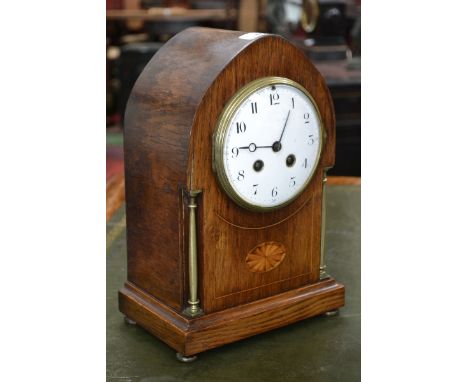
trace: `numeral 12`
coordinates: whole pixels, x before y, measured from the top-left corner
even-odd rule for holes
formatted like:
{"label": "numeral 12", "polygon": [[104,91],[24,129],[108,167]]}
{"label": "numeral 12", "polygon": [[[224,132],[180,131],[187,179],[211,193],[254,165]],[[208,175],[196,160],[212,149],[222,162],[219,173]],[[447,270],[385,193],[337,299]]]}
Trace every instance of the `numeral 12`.
{"label": "numeral 12", "polygon": [[270,94],[270,105],[278,105],[279,103],[279,94],[275,93],[277,94]]}

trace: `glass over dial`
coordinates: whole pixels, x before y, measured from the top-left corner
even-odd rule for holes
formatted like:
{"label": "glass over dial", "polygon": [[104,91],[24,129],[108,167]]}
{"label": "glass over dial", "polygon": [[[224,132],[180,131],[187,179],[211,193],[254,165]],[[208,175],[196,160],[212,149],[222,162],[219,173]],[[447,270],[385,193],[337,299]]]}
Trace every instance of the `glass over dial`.
{"label": "glass over dial", "polygon": [[290,202],[302,192],[312,177],[319,159],[322,145],[322,125],[320,115],[312,98],[302,86],[288,79],[273,77],[252,82],[232,100],[225,110],[225,116],[218,127],[217,133],[218,155],[215,151],[215,161],[222,162],[217,165],[221,183],[230,197],[239,204],[247,208],[265,210],[278,208]]}

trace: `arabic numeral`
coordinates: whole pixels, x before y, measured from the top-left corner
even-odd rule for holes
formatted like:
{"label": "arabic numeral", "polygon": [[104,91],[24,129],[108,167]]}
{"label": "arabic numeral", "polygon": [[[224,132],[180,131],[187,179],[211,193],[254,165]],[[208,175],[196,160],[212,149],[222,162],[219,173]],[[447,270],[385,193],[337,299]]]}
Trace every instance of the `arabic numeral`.
{"label": "arabic numeral", "polygon": [[278,105],[279,103],[279,94],[277,93],[273,94],[270,94],[270,105]]}
{"label": "arabic numeral", "polygon": [[302,166],[302,167],[307,168],[307,163],[308,165],[307,158],[305,158],[303,163]]}
{"label": "arabic numeral", "polygon": [[237,180],[240,181],[244,180],[245,176],[244,174],[244,170],[240,170],[238,173]]}
{"label": "arabic numeral", "polygon": [[251,105],[252,114],[257,114],[258,112],[257,106],[257,102],[252,102]]}
{"label": "arabic numeral", "polygon": [[308,144],[308,145],[312,145],[316,142],[315,141],[313,137],[313,135],[309,135]]}
{"label": "arabic numeral", "polygon": [[290,183],[289,185],[290,187],[294,187],[296,184],[295,177],[291,177],[290,179]]}
{"label": "arabic numeral", "polygon": [[272,197],[276,197],[278,194],[278,188],[276,187],[275,186],[272,190]]}
{"label": "arabic numeral", "polygon": [[231,153],[232,151],[232,158],[236,158],[239,154],[239,149],[237,147],[233,147],[235,148],[232,148]]}
{"label": "arabic numeral", "polygon": [[309,119],[310,119],[310,115],[309,113],[305,113],[304,116],[305,122],[306,124],[310,122]]}
{"label": "arabic numeral", "polygon": [[258,188],[258,184],[254,184],[253,186],[254,190],[254,195],[257,195]]}
{"label": "arabic numeral", "polygon": [[237,132],[238,134],[242,132],[242,133],[246,131],[246,124],[243,122],[236,122],[236,126]]}

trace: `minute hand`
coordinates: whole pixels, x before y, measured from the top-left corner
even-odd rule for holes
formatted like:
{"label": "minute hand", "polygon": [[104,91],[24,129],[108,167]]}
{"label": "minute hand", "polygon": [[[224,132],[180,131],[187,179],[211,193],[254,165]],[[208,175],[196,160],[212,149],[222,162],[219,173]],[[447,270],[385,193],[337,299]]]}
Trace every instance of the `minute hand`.
{"label": "minute hand", "polygon": [[287,116],[286,120],[283,127],[280,138],[279,138],[278,142],[281,143],[282,137],[285,131],[290,114],[291,110],[289,110]]}

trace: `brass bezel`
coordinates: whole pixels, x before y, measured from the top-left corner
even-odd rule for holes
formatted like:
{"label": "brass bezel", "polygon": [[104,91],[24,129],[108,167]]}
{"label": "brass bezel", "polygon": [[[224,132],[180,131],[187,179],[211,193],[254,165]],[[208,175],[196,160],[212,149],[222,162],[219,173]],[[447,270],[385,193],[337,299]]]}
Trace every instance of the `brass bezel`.
{"label": "brass bezel", "polygon": [[[303,86],[296,82],[287,78],[275,76],[270,76],[257,79],[247,84],[235,93],[226,104],[217,121],[213,138],[212,152],[213,156],[212,163],[213,170],[216,174],[219,183],[231,200],[240,206],[252,211],[263,212],[271,211],[279,209],[289,204],[299,197],[309,184],[315,173],[322,153],[323,143],[325,136],[325,132],[323,126],[323,121],[318,107],[315,101],[308,91]],[[260,89],[275,84],[281,84],[293,86],[305,94],[315,108],[319,119],[320,139],[318,154],[311,173],[301,189],[296,194],[294,197],[279,205],[270,207],[266,207],[253,204],[242,198],[231,185],[226,173],[224,166],[223,155],[226,133],[231,121],[241,104],[252,94]]]}

